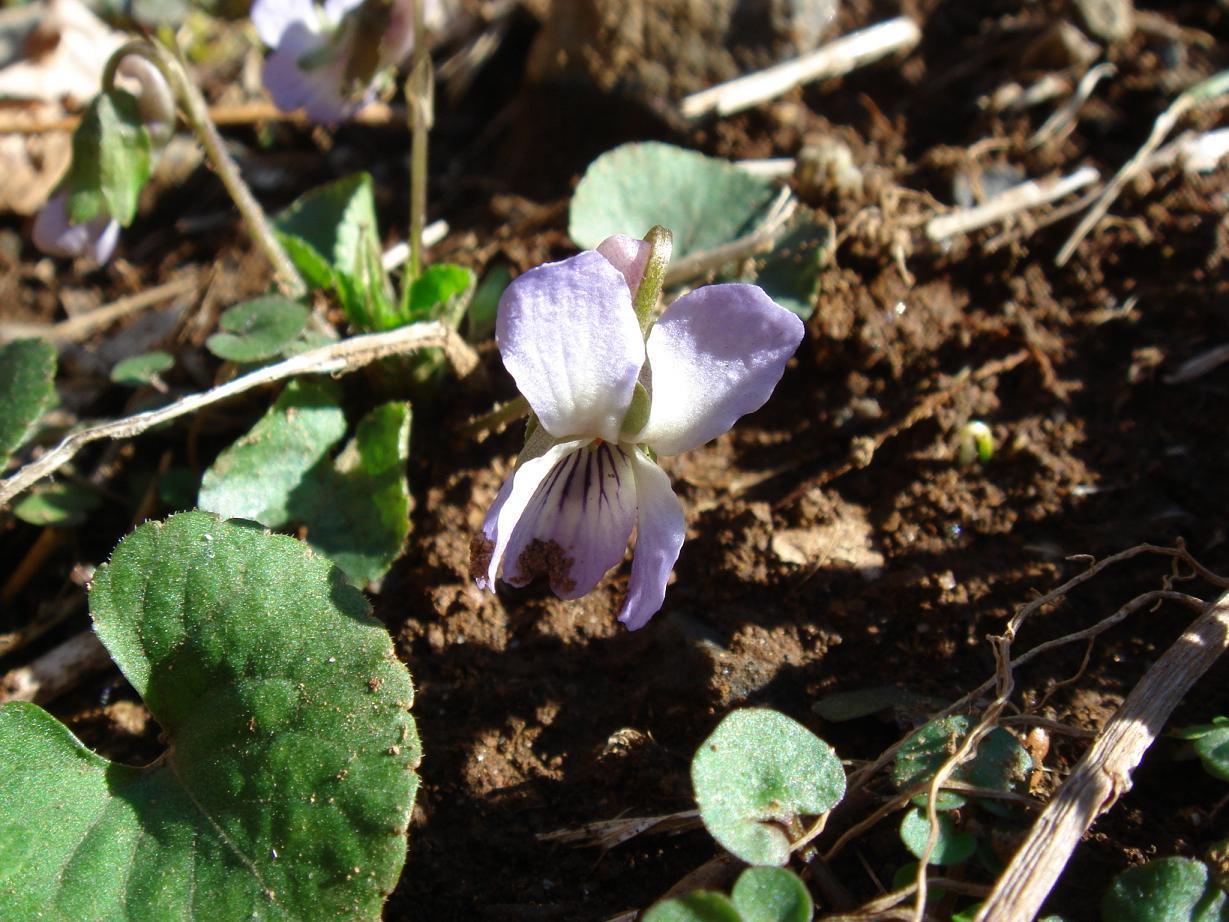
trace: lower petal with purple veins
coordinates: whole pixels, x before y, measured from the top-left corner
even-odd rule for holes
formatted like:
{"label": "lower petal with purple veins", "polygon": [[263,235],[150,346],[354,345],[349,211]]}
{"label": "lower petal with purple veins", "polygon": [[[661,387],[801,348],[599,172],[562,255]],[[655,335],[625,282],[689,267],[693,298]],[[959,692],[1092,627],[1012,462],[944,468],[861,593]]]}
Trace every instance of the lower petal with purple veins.
{"label": "lower petal with purple veins", "polygon": [[618,617],[631,631],[644,626],[662,606],[669,577],[680,552],[685,535],[685,522],[681,506],[673,491],[668,477],[657,464],[637,452],[632,457],[638,508],[636,542],[627,598]]}
{"label": "lower petal with purple veins", "polygon": [[629,455],[615,444],[597,440],[560,459],[542,481],[515,528],[505,554],[504,579],[514,585],[525,585],[540,575],[548,578],[552,591],[562,599],[576,599],[588,593],[607,572],[623,560],[636,516],[636,493]]}

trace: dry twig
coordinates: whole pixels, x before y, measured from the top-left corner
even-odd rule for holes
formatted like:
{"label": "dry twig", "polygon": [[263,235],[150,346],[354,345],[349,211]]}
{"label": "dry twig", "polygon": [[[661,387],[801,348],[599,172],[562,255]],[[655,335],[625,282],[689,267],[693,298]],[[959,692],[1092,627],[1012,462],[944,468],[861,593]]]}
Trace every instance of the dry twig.
{"label": "dry twig", "polygon": [[136,294],[120,298],[108,305],[69,318],[54,324],[0,323],[0,343],[19,338],[39,336],[57,344],[77,342],[125,317],[168,300],[190,293],[197,288],[196,274],[189,274]]}
{"label": "dry twig", "polygon": [[1002,221],[1020,212],[1053,202],[1098,181],[1101,175],[1095,168],[1086,166],[1065,177],[1054,180],[1029,181],[1020,183],[979,205],[937,216],[927,221],[926,232],[930,241],[937,242]]}
{"label": "dry twig", "polygon": [[87,630],[78,634],[26,665],[13,670],[0,678],[0,702],[19,701],[47,702],[59,696],[92,674],[101,671],[111,664],[111,658],[93,631]]}
{"label": "dry twig", "polygon": [[1034,917],[1084,834],[1100,814],[1106,812],[1131,786],[1131,775],[1185,694],[1229,646],[1229,592],[1224,593],[1201,614],[1147,671],[1039,817],[977,915],[976,921],[1026,922]]}
{"label": "dry twig", "polygon": [[466,377],[477,365],[477,356],[469,345],[453,330],[438,321],[411,325],[390,331],[354,337],[297,355],[282,362],[259,369],[203,393],[187,396],[166,406],[72,433],[56,446],[0,483],[0,508],[22,491],[60,468],[88,444],[98,440],[131,438],[151,428],[252,389],[299,375],[312,374],[340,375],[351,372],[380,359],[431,347],[441,347],[459,377]]}
{"label": "dry twig", "polygon": [[738,112],[774,98],[796,86],[842,75],[894,53],[910,51],[920,41],[921,31],[917,24],[907,17],[897,17],[842,37],[817,50],[794,59],[687,96],[681,101],[680,110],[685,118],[694,118],[711,113],[723,116]]}

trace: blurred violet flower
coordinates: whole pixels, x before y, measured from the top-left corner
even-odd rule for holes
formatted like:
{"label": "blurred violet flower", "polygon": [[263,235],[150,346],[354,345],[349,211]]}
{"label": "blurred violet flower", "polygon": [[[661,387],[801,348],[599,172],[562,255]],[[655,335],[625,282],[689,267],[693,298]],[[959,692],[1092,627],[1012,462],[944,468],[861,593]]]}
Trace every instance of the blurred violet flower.
{"label": "blurred violet flower", "polygon": [[49,255],[67,258],[84,256],[99,264],[107,263],[114,251],[118,241],[120,226],[116,221],[105,215],[101,215],[86,223],[80,224],[70,224],[66,206],[67,194],[61,191],[48,201],[35,216],[31,233],[33,242],[38,249]]}
{"label": "blurred violet flower", "polygon": [[[375,99],[382,72],[404,60],[414,45],[412,0],[326,0],[320,7],[312,0],[254,0],[250,17],[262,41],[273,49],[264,63],[263,81],[277,108],[288,113],[302,108],[311,120],[332,125],[351,117]],[[424,23],[430,31],[442,24],[444,13],[440,0],[424,0]]]}
{"label": "blurred violet flower", "polygon": [[605,573],[623,559],[634,527],[637,536],[628,593],[618,617],[630,630],[641,628],[659,610],[685,535],[683,511],[656,456],[677,454],[710,441],[767,401],[804,334],[803,322],[752,284],[717,284],[696,289],[673,302],[644,338],[632,303],[650,257],[649,243],[618,235],[587,252],[525,272],[507,288],[498,308],[496,338],[504,363],[533,410],[537,421],[514,470],[502,487],[471,547],[471,568],[480,587],[493,590],[497,576],[518,587],[543,574],[558,597],[573,600],[590,592]]}

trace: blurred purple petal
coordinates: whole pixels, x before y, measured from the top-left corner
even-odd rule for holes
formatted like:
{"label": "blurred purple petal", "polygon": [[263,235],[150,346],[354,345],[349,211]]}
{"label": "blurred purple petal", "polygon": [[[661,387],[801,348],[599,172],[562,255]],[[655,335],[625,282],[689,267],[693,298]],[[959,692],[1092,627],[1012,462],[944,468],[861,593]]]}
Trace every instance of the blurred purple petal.
{"label": "blurred purple petal", "polygon": [[283,35],[292,25],[299,24],[314,32],[318,30],[317,12],[314,8],[313,0],[255,0],[251,7],[250,18],[262,42],[267,46],[276,47],[280,45]]}
{"label": "blurred purple petal", "polygon": [[371,100],[374,90],[356,99],[347,97],[342,90],[346,60],[341,55],[319,62],[309,61],[313,66],[304,68],[304,59],[327,52],[329,38],[313,32],[301,24],[294,24],[283,34],[281,43],[266,59],[263,72],[264,84],[278,109],[285,112],[292,112],[302,108],[310,119],[325,124],[334,124],[350,117]]}
{"label": "blurred purple petal", "polygon": [[773,302],[759,287],[746,284],[722,284],[698,288],[675,301],[651,330],[647,343],[652,399],[648,423],[635,440],[647,444],[660,454],[674,455],[707,442],[729,429],[739,417],[760,407],[768,400],[804,334],[804,326],[796,315]]}
{"label": "blurred purple petal", "polygon": [[634,299],[643,277],[652,248],[648,242],[626,235],[615,235],[605,239],[597,246],[596,251],[606,257],[624,276]]}
{"label": "blurred purple petal", "polygon": [[660,467],[637,451],[632,457],[638,509],[636,542],[627,597],[617,619],[631,630],[640,629],[661,608],[670,574],[681,550],[685,535],[685,522],[681,506],[673,491],[668,477]]}
{"label": "blurred purple petal", "polygon": [[624,276],[602,255],[589,251],[559,262],[542,265],[523,274],[508,287],[500,301],[495,335],[505,365],[548,433],[558,438],[582,436],[616,442],[645,356],[645,349]]}
{"label": "blurred purple petal", "polygon": [[114,252],[119,236],[119,223],[104,215],[82,224],[70,224],[66,209],[66,193],[59,193],[47,202],[35,217],[32,229],[32,240],[38,249],[50,255],[67,258],[85,256],[99,264],[107,262]]}
{"label": "blurred purple petal", "polygon": [[631,463],[626,452],[612,443],[597,441],[570,453],[557,461],[518,520],[504,555],[504,581],[522,587],[538,576],[546,576],[554,593],[561,599],[576,599],[590,592],[608,571],[623,560],[636,516],[636,495]]}

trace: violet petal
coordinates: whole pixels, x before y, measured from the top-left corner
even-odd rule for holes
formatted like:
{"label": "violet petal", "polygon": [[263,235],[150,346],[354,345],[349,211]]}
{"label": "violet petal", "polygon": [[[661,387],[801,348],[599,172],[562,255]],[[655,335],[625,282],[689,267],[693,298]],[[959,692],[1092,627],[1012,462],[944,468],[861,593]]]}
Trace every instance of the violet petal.
{"label": "violet petal", "polygon": [[312,31],[316,31],[318,26],[313,0],[255,0],[251,7],[250,18],[262,42],[266,45],[275,48],[280,45],[284,33],[293,25],[297,23],[305,26]]}
{"label": "violet petal", "polygon": [[514,585],[525,585],[538,576],[548,576],[552,591],[562,599],[577,599],[591,591],[605,574],[624,559],[636,516],[637,500],[634,477],[628,454],[610,442],[594,442],[560,459],[544,479],[520,519],[506,549],[503,579]]}
{"label": "violet petal", "polygon": [[496,339],[505,365],[548,433],[559,438],[587,435],[616,443],[646,352],[625,278],[604,256],[591,251],[526,271],[505,290],[498,309]]}
{"label": "violet petal", "polygon": [[638,289],[643,278],[652,249],[651,245],[646,241],[626,235],[615,235],[605,239],[597,246],[596,251],[604,256],[624,275],[634,301]]}
{"label": "violet petal", "polygon": [[662,606],[669,577],[680,552],[685,536],[685,523],[682,508],[672,488],[668,477],[656,463],[637,452],[632,457],[638,502],[637,533],[627,597],[617,618],[632,631],[644,626]]}
{"label": "violet petal", "polygon": [[37,214],[34,220],[31,233],[33,242],[38,249],[50,255],[67,258],[85,256],[99,264],[107,262],[114,252],[119,236],[119,223],[103,215],[83,224],[70,224],[67,213],[66,194],[61,192],[50,199]]}
{"label": "violet petal", "polygon": [[757,286],[745,284],[720,284],[698,288],[675,301],[651,330],[647,343],[652,398],[648,423],[635,439],[652,447],[657,453],[671,456],[702,444],[728,430],[738,418],[763,406],[782,376],[787,361],[803,339],[804,327],[798,316],[775,303]]}
{"label": "violet petal", "polygon": [[311,120],[326,124],[333,124],[347,119],[370,100],[367,95],[354,100],[343,93],[342,85],[346,62],[344,56],[339,55],[330,60],[308,68],[302,66],[303,59],[322,51],[329,44],[329,39],[312,31],[302,24],[294,24],[283,34],[281,44],[266,57],[263,72],[263,82],[278,109],[285,112],[292,112],[302,108]]}
{"label": "violet petal", "polygon": [[486,563],[485,579],[479,576],[479,585],[489,588],[493,588],[510,539],[526,509],[534,498],[540,485],[560,460],[585,445],[589,440],[583,439],[557,443],[540,456],[520,463],[505,485],[488,515],[487,522],[483,529],[485,538],[489,543],[489,559]]}

